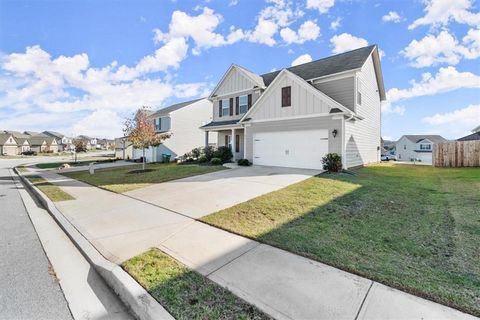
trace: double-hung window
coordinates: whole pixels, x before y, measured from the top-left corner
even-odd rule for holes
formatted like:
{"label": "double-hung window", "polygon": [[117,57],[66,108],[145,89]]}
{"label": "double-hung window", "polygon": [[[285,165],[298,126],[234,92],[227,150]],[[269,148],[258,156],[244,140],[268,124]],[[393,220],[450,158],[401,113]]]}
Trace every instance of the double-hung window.
{"label": "double-hung window", "polygon": [[431,144],[420,144],[420,150],[431,150]]}
{"label": "double-hung window", "polygon": [[247,112],[248,110],[248,96],[246,95],[244,95],[239,97],[239,110],[240,114],[243,114]]}
{"label": "double-hung window", "polygon": [[222,116],[228,116],[230,113],[230,99],[222,99]]}

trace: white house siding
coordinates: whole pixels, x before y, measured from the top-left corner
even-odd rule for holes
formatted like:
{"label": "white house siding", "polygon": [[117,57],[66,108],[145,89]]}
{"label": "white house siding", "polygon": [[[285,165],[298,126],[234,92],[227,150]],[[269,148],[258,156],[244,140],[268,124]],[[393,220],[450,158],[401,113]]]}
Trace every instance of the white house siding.
{"label": "white house siding", "polygon": [[[416,143],[412,142],[412,141],[405,137],[403,137],[396,142],[396,148],[397,160],[402,161],[411,161],[411,159],[415,159],[419,157],[418,156],[417,152],[415,152],[416,147]],[[431,157],[431,153],[429,153],[430,155],[430,159]]]}
{"label": "white house siding", "polygon": [[[284,73],[286,74],[281,75],[277,82],[270,84],[274,86],[264,93],[261,101],[261,105],[255,107],[250,116],[253,120],[274,119],[279,119],[289,117],[312,115],[319,114],[325,114],[329,112],[330,108],[334,108],[335,104],[327,97],[322,98],[318,96],[319,93],[315,94],[314,87],[312,90],[308,90],[303,86],[299,82],[294,76]],[[281,107],[281,93],[282,87],[291,86],[291,106],[287,107]]]}
{"label": "white house siding", "polygon": [[3,145],[1,149],[1,154],[4,155],[16,155],[17,153],[17,146],[15,145]]}
{"label": "white house siding", "polygon": [[[342,150],[342,119],[332,119],[332,116],[326,116],[324,117],[313,117],[287,120],[271,121],[252,123],[245,128],[246,134],[246,143],[245,147],[246,153],[246,158],[253,162],[253,133],[258,132],[291,131],[302,130],[327,129],[329,133],[328,144],[329,152],[341,154]],[[337,130],[337,134],[335,138],[333,137],[332,132],[335,128]]]}
{"label": "white house siding", "polygon": [[361,88],[362,100],[361,105],[357,104],[356,111],[357,115],[363,117],[363,120],[349,121],[345,121],[345,141],[346,145],[345,154],[346,161],[345,162],[347,167],[353,167],[380,161],[380,152],[379,148],[381,144],[381,105],[373,63],[372,56],[370,56],[358,74],[358,78],[361,83]]}
{"label": "white house siding", "polygon": [[227,75],[225,77],[223,82],[220,86],[215,93],[218,97],[219,96],[242,90],[249,90],[253,88],[257,84],[248,77],[241,72],[240,72],[235,68],[231,68]]}
{"label": "white house siding", "polygon": [[346,78],[333,80],[329,80],[325,79],[320,83],[316,83],[314,86],[321,91],[344,106],[354,111],[354,102],[355,84],[354,86],[355,76]]}

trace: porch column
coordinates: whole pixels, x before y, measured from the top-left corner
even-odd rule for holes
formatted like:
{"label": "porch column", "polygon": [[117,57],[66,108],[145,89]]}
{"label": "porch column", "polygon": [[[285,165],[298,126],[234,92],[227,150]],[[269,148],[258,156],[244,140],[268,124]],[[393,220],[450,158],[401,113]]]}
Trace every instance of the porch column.
{"label": "porch column", "polygon": [[208,147],[209,143],[209,131],[205,131],[205,147]]}
{"label": "porch column", "polygon": [[235,150],[236,143],[235,138],[236,140],[235,133],[235,129],[231,129],[231,149],[233,156],[232,160],[235,162],[236,161],[236,157]]}

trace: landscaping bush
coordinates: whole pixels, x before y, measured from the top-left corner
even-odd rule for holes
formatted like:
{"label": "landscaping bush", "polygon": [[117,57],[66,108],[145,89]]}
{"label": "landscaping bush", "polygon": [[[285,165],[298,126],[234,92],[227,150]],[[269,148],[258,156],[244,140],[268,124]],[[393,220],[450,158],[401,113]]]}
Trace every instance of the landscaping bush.
{"label": "landscaping bush", "polygon": [[206,156],[202,154],[202,156],[201,154],[198,158],[198,162],[203,163],[208,162],[208,160]]}
{"label": "landscaping bush", "polygon": [[222,160],[219,158],[212,158],[210,162],[213,165],[220,165],[222,164]]}
{"label": "landscaping bush", "polygon": [[222,162],[222,163],[229,162],[233,156],[232,152],[229,147],[221,146],[223,147],[219,147],[214,153],[213,157],[215,158],[219,158]]}
{"label": "landscaping bush", "polygon": [[206,157],[207,161],[210,161],[214,156],[215,148],[211,146],[207,146],[202,149],[202,154]]}
{"label": "landscaping bush", "polygon": [[237,162],[238,165],[241,166],[250,166],[251,163],[250,162],[248,159],[239,159]]}
{"label": "landscaping bush", "polygon": [[340,172],[342,169],[342,165],[341,156],[336,153],[329,153],[324,157],[322,159],[323,169],[329,172]]}
{"label": "landscaping bush", "polygon": [[191,152],[190,152],[192,156],[194,159],[198,159],[200,157],[201,153],[201,149],[199,148],[194,148],[194,150],[193,148]]}

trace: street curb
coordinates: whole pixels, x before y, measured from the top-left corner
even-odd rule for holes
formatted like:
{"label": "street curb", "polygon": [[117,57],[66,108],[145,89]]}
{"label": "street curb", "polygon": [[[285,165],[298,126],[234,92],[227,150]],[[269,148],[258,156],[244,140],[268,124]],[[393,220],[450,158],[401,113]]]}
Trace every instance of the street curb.
{"label": "street curb", "polygon": [[24,186],[31,190],[39,201],[47,210],[61,228],[67,235],[87,260],[95,269],[105,281],[110,288],[116,293],[135,318],[142,320],[165,320],[176,319],[162,306],[141,286],[126,272],[119,266],[109,261],[100,254],[93,246],[65,217],[55,206],[51,200],[47,197],[15,168],[14,172],[19,176]]}

